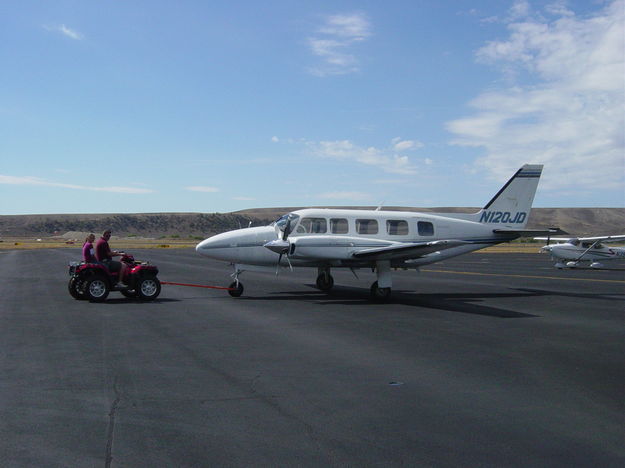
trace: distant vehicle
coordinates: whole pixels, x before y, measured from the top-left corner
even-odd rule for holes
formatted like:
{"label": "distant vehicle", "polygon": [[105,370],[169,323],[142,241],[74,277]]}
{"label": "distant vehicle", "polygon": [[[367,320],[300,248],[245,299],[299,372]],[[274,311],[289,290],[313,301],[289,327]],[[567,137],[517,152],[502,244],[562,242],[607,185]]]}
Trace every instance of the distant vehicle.
{"label": "distant vehicle", "polygon": [[119,272],[111,272],[101,263],[70,262],[69,267],[70,280],[68,286],[69,293],[77,300],[85,299],[95,302],[105,301],[111,291],[119,291],[126,297],[149,301],[157,298],[161,290],[161,284],[157,277],[158,271],[157,267],[146,262],[135,261],[133,256],[124,254],[120,260],[127,265],[127,280],[126,284],[118,281]]}
{"label": "distant vehicle", "polygon": [[317,267],[317,288],[326,291],[330,290],[334,283],[330,268],[371,268],[376,272],[377,280],[370,287],[372,299],[384,300],[390,297],[392,284],[391,268],[413,269],[524,236],[564,233],[558,229],[544,230],[525,230],[543,166],[527,164],[520,168],[483,209],[473,214],[451,213],[442,214],[413,212],[324,209],[307,209],[295,211],[280,218],[270,226],[240,229],[216,235],[200,242],[195,251],[204,256],[229,262],[234,265],[234,281],[230,286],[230,294],[236,297],[242,295],[243,287],[238,275],[247,270],[268,269],[283,267]]}
{"label": "distant vehicle", "polygon": [[[609,247],[603,244],[620,241],[625,241],[625,235],[616,235],[614,236],[582,237],[580,238],[564,238],[536,237],[535,240],[545,240],[549,243],[542,247],[539,251],[551,254],[552,260],[556,261],[554,266],[559,269],[570,268],[575,268],[587,264],[591,268],[602,268],[605,266],[600,262],[621,259],[625,259],[625,248],[621,247]],[[556,242],[552,246],[551,242]]]}

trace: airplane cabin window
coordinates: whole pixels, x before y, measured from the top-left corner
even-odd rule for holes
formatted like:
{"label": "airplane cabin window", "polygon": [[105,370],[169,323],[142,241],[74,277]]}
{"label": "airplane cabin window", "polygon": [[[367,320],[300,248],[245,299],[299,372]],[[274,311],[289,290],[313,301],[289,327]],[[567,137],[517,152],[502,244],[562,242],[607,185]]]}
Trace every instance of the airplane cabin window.
{"label": "airplane cabin window", "polygon": [[356,219],[356,230],[358,234],[378,234],[378,224],[377,220],[373,219]]}
{"label": "airplane cabin window", "polygon": [[432,223],[431,222],[419,221],[417,224],[419,236],[433,236],[434,234],[434,228]]}
{"label": "airplane cabin window", "polygon": [[327,233],[327,223],[326,219],[322,218],[303,218],[300,223],[296,232],[317,234],[318,233]]}
{"label": "airplane cabin window", "polygon": [[333,219],[330,219],[330,229],[331,233],[336,234],[344,234],[348,233],[348,223],[347,219],[337,218]]}
{"label": "airplane cabin window", "polygon": [[386,220],[387,231],[389,235],[405,235],[409,234],[409,230],[407,221],[403,220]]}

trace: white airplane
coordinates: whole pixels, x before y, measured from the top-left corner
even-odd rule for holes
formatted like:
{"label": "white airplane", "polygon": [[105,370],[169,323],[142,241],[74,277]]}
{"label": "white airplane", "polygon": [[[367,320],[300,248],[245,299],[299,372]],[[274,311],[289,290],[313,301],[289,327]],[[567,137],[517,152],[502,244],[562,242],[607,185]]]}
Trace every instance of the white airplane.
{"label": "white airplane", "polygon": [[527,164],[520,168],[483,209],[475,213],[430,213],[372,210],[336,209],[303,209],[284,215],[269,226],[240,229],[219,234],[206,239],[196,246],[196,251],[203,256],[230,262],[234,268],[230,294],[236,298],[244,292],[239,277],[244,271],[263,269],[277,270],[281,267],[317,267],[317,287],[326,292],[334,286],[331,268],[370,268],[376,272],[377,279],[370,288],[372,297],[377,300],[384,300],[390,297],[392,284],[391,268],[413,269],[525,236],[566,233],[555,228],[544,230],[525,230],[543,166]]}
{"label": "white airplane", "polygon": [[[583,262],[588,262],[590,268],[603,268],[604,266],[600,261],[620,259],[625,259],[625,248],[621,247],[608,247],[602,244],[612,242],[625,241],[625,235],[618,235],[614,236],[585,237],[579,238],[564,238],[536,237],[535,240],[547,240],[548,244],[541,248],[540,252],[548,252],[551,256],[552,260],[556,261],[554,266],[559,269],[577,267]],[[551,246],[551,242],[557,243]]]}

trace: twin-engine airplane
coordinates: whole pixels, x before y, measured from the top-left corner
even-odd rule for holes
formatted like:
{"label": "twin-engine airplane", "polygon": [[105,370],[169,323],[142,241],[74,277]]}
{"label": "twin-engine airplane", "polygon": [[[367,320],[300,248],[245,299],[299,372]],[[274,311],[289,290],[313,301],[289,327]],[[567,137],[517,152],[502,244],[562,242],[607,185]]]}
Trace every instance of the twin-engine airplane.
{"label": "twin-engine airplane", "polygon": [[[548,252],[551,256],[552,260],[556,261],[554,266],[559,269],[570,268],[575,268],[588,262],[590,268],[595,268],[599,269],[604,267],[601,261],[620,259],[625,260],[625,247],[608,247],[602,244],[612,242],[625,241],[625,235],[616,235],[614,236],[584,237],[580,238],[564,238],[536,237],[535,240],[547,240],[549,243],[541,248],[541,252]],[[556,242],[552,246],[550,242]]]}
{"label": "twin-engine airplane", "polygon": [[377,279],[370,288],[371,296],[378,301],[390,298],[392,283],[391,268],[413,269],[524,236],[563,234],[559,229],[537,230],[525,230],[543,166],[527,164],[520,168],[483,209],[474,214],[448,213],[426,213],[377,210],[373,211],[346,209],[301,209],[283,216],[269,226],[240,229],[212,236],[196,245],[196,251],[204,256],[229,262],[234,266],[234,281],[230,286],[232,296],[239,297],[244,290],[238,276],[244,271],[285,267],[317,267],[317,287],[326,292],[334,286],[331,268],[370,268],[376,272]]}

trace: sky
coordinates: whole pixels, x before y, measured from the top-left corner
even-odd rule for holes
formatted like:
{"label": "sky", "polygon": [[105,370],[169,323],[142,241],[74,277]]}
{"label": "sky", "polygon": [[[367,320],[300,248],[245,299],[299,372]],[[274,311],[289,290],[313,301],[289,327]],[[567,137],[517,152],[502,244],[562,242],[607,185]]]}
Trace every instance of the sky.
{"label": "sky", "polygon": [[313,1],[282,0],[221,2],[145,0],[7,1],[0,2],[0,214],[194,212],[226,212],[258,207],[329,206],[483,206],[524,163],[545,164],[534,207],[625,207],[625,0],[481,1],[407,0]]}

